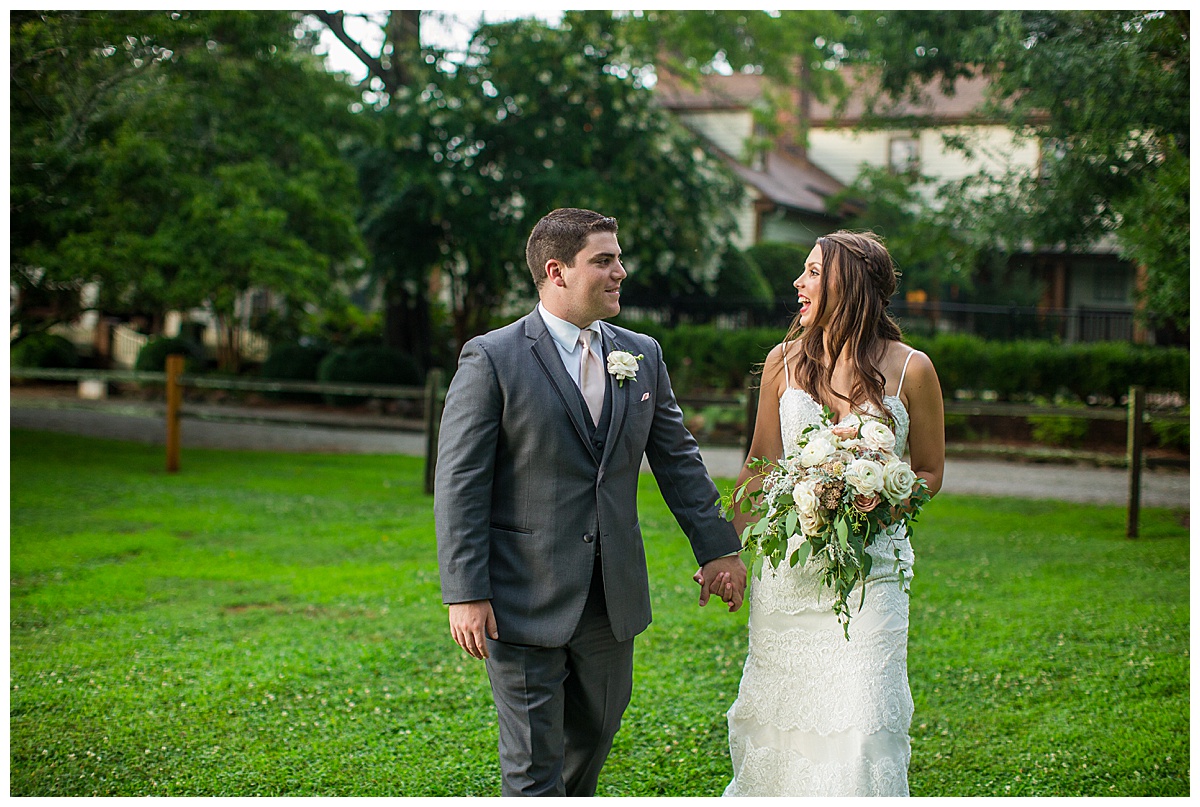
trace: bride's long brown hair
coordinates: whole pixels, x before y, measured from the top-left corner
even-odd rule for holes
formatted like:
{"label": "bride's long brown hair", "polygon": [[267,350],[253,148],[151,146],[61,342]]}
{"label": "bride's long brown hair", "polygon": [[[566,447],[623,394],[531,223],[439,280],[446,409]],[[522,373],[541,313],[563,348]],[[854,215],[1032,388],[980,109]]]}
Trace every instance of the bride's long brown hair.
{"label": "bride's long brown hair", "polygon": [[[836,285],[840,300],[824,324],[801,328],[799,313],[794,317],[784,343],[796,340],[795,379],[819,403],[830,405],[835,397],[850,403],[851,411],[861,412],[867,402],[877,411],[884,413],[885,377],[878,367],[889,341],[901,341],[901,329],[886,310],[897,289],[899,273],[881,240],[872,232],[853,232],[842,230],[816,239],[821,248],[823,269],[820,275],[821,294],[813,321],[822,322],[828,301],[831,281]],[[833,364],[842,355],[850,360],[851,387],[849,397],[838,392],[832,387]]]}

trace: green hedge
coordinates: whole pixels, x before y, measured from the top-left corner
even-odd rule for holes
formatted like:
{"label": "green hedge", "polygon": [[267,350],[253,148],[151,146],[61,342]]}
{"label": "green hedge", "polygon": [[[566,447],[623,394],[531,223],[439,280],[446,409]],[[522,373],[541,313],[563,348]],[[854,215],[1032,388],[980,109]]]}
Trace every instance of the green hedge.
{"label": "green hedge", "polygon": [[1046,341],[989,341],[966,335],[939,335],[908,338],[909,343],[928,354],[937,368],[944,392],[948,397],[956,390],[980,391],[992,390],[1003,400],[1017,400],[1033,396],[1052,397],[1063,394],[1081,401],[1097,396],[1119,399],[1131,385],[1140,385],[1150,391],[1178,393],[1188,398],[1190,352],[1186,349],[1136,345],[1117,342],[1062,344]]}
{"label": "green hedge", "polygon": [[[297,381],[317,381],[320,363],[330,351],[327,347],[304,345],[296,343],[285,343],[272,346],[270,354],[259,369],[259,376],[263,379]],[[286,400],[319,400],[320,396],[310,393],[279,392],[270,393],[270,397]]]}
{"label": "green hedge", "polygon": [[189,340],[177,337],[158,337],[147,342],[138,353],[134,369],[143,372],[164,372],[167,356],[173,354],[185,355],[184,372],[193,372],[204,365],[204,353],[202,348]]}
{"label": "green hedge", "polygon": [[317,381],[319,365],[329,352],[329,348],[289,343],[272,347],[271,353],[259,369],[259,376],[268,379],[275,379],[305,381]]}
{"label": "green hedge", "polygon": [[664,358],[670,372],[674,389],[678,393],[702,389],[736,390],[743,388],[747,374],[761,364],[769,351],[784,336],[782,331],[767,328],[726,330],[704,325],[680,325],[673,328],[648,321],[627,322],[619,321],[618,324],[655,338],[662,346]]}
{"label": "green hedge", "polygon": [[[423,383],[421,372],[412,357],[402,352],[379,345],[363,345],[332,350],[320,363],[317,377],[320,382],[342,382],[350,384],[388,384],[406,386],[415,386]],[[325,395],[326,401],[332,404],[354,405],[363,402],[364,398],[341,395]]]}
{"label": "green hedge", "polygon": [[[1115,342],[1062,344],[1046,341],[989,341],[971,335],[950,334],[931,336],[908,336],[905,341],[932,357],[946,398],[959,389],[973,392],[994,391],[1002,401],[1063,395],[1082,401],[1093,395],[1119,399],[1131,385],[1142,385],[1149,391],[1174,392],[1189,397],[1189,351],[1185,349],[1143,346]],[[684,325],[672,329],[649,321],[617,322],[655,338],[663,345],[664,357],[678,393],[701,389],[741,389],[746,375],[761,364],[770,348],[781,340],[785,331],[775,328],[724,330],[698,325]]]}
{"label": "green hedge", "polygon": [[56,369],[69,369],[78,366],[79,360],[77,350],[71,341],[60,335],[42,332],[29,335],[10,348],[10,364],[19,367]]}

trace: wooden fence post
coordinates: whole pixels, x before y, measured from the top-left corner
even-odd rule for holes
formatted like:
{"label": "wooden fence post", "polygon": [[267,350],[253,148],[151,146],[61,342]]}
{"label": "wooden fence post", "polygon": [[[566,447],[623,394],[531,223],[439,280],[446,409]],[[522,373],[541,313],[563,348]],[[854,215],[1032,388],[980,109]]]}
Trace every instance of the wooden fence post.
{"label": "wooden fence post", "polygon": [[753,435],[756,421],[759,398],[759,388],[756,383],[755,375],[747,375],[745,382],[746,401],[745,418],[744,447],[748,455]]}
{"label": "wooden fence post", "polygon": [[1141,471],[1143,466],[1145,393],[1142,386],[1132,386],[1129,391],[1128,415],[1127,457],[1129,469],[1129,496],[1127,516],[1127,538],[1138,538],[1140,507]]}
{"label": "wooden fence post", "polygon": [[170,354],[166,358],[166,469],[169,474],[178,472],[180,464],[180,411],[182,399],[182,391],[180,380],[184,363],[184,356],[180,354]]}
{"label": "wooden fence post", "polygon": [[441,416],[444,405],[444,397],[442,390],[443,371],[439,368],[432,368],[427,375],[425,398],[425,432],[426,436],[424,492],[433,495]]}

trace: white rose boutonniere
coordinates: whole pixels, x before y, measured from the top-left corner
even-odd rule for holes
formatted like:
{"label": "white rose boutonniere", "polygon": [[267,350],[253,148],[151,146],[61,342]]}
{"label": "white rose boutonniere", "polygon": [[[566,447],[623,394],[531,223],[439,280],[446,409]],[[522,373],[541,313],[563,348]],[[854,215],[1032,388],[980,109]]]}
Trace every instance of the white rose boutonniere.
{"label": "white rose boutonniere", "polygon": [[609,353],[607,359],[608,372],[618,380],[618,385],[623,387],[623,382],[627,379],[635,381],[638,368],[637,362],[645,357],[641,354],[635,356],[625,351],[617,350]]}

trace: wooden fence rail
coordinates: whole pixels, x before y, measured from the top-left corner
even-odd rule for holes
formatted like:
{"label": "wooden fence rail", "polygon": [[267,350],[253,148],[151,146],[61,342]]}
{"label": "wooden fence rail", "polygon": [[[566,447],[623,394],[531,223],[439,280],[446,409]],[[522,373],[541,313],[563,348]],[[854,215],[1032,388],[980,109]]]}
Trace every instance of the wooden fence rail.
{"label": "wooden fence rail", "polygon": [[[1063,407],[991,401],[946,401],[943,406],[946,414],[1006,417],[1054,416],[1091,420],[1127,421],[1127,448],[1126,459],[1129,476],[1129,490],[1126,535],[1130,538],[1138,537],[1142,469],[1145,462],[1145,428],[1150,422],[1190,423],[1190,416],[1177,412],[1153,412],[1146,409],[1144,388],[1136,386],[1130,388],[1127,407]],[[747,378],[745,392],[698,396],[681,395],[678,399],[680,405],[744,407],[745,428],[742,446],[747,449],[753,432],[758,400],[758,391],[755,378]]]}
{"label": "wooden fence rail", "polygon": [[[173,473],[179,471],[179,419],[184,412],[182,394],[184,387],[277,393],[291,392],[422,401],[427,435],[431,432],[429,424],[439,424],[445,396],[442,370],[431,370],[424,386],[380,385],[214,377],[183,374],[181,357],[168,356],[168,372],[154,372],[78,369],[10,368],[10,378],[85,382],[89,381],[134,383],[165,386],[167,404],[166,423],[167,471]],[[431,493],[436,460],[436,427],[433,441],[426,440],[425,471],[425,491]]]}
{"label": "wooden fence rail", "polygon": [[[424,486],[426,493],[432,494],[442,407],[446,393],[441,369],[430,370],[425,386],[371,385],[262,379],[258,380],[185,375],[180,361],[170,363],[177,380],[172,382],[172,373],[76,369],[10,368],[10,378],[75,381],[128,382],[167,386],[168,471],[178,471],[178,420],[182,405],[182,387],[268,392],[299,392],[423,401],[424,432],[426,437]],[[945,401],[945,413],[951,414],[1018,417],[1057,416],[1095,420],[1124,420],[1128,422],[1127,461],[1129,472],[1128,537],[1137,537],[1140,507],[1141,470],[1144,463],[1144,429],[1150,422],[1188,423],[1189,415],[1175,412],[1153,412],[1145,408],[1145,393],[1141,387],[1131,387],[1127,407],[1061,407],[989,401]],[[748,448],[757,411],[758,397],[757,380],[748,377],[745,390],[739,392],[677,397],[680,405],[734,407],[743,409],[745,428],[742,448]]]}

